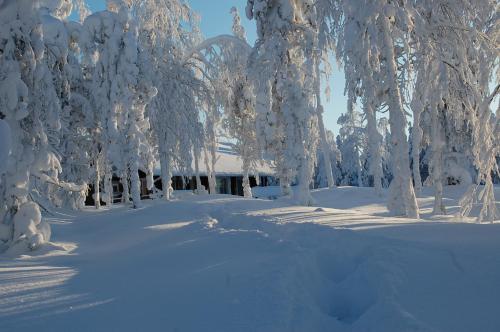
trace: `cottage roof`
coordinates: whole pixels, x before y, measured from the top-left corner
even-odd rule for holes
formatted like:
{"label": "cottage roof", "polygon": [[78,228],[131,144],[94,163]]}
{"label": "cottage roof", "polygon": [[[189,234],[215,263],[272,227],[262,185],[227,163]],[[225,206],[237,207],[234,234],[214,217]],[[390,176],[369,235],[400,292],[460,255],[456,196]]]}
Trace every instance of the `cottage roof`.
{"label": "cottage roof", "polygon": [[[241,157],[226,145],[219,145],[216,153],[217,159],[215,166],[216,175],[221,176],[241,176],[243,163]],[[263,160],[257,163],[256,170],[259,175],[273,176],[275,173],[272,162],[268,160]],[[199,171],[201,176],[207,175],[207,173],[204,156],[202,155],[199,161]],[[174,166],[173,176],[189,175],[175,167]],[[155,169],[155,175],[160,175],[161,171],[159,163]],[[194,176],[195,164],[194,166],[194,159],[191,166],[192,173],[191,175]]]}

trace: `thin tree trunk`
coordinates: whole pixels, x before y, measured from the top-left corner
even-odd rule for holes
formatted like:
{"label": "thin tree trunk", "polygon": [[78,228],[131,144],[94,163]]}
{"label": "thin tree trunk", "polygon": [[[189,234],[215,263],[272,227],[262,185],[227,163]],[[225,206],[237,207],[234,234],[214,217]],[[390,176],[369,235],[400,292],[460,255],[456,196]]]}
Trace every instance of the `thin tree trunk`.
{"label": "thin tree trunk", "polygon": [[128,204],[130,200],[128,178],[128,169],[124,170],[123,174],[121,178],[122,188],[123,186],[122,201],[126,204]]}
{"label": "thin tree trunk", "polygon": [[415,192],[420,192],[422,189],[422,183],[420,171],[420,158],[421,144],[423,133],[422,129],[420,127],[420,122],[421,108],[413,110],[414,122],[412,132],[412,150],[413,172],[413,176],[415,187]]}
{"label": "thin tree trunk", "polygon": [[130,168],[129,166],[130,172],[131,188],[131,195],[133,203],[133,208],[135,209],[141,207],[141,183],[139,175],[138,163],[135,159],[130,162]]}
{"label": "thin tree trunk", "polygon": [[366,101],[365,106],[365,111],[367,122],[368,139],[369,143],[370,159],[370,172],[373,177],[374,183],[374,188],[377,194],[381,194],[382,190],[382,178],[383,174],[382,167],[382,162],[380,150],[380,146],[382,142],[380,133],[378,131],[377,127],[376,114],[370,101]]}
{"label": "thin tree trunk", "polygon": [[441,130],[440,121],[438,115],[439,110],[438,105],[434,105],[436,106],[430,111],[432,112],[431,119],[431,124],[432,140],[431,145],[432,153],[431,172],[434,186],[435,190],[435,198],[434,203],[433,214],[437,215],[442,214],[446,214],[445,207],[442,200],[443,198],[443,178],[442,159],[443,155],[442,150]]}
{"label": "thin tree trunk", "polygon": [[393,40],[390,34],[390,23],[388,17],[380,16],[384,35],[384,45],[387,71],[387,77],[389,88],[389,98],[388,102],[389,106],[390,126],[394,160],[393,165],[393,170],[394,178],[390,187],[391,191],[388,204],[389,211],[397,215],[405,215],[408,217],[418,219],[419,215],[418,206],[414,190],[411,181],[409,163],[409,149],[406,134],[406,120],[397,79],[397,71]]}
{"label": "thin tree trunk", "polygon": [[243,186],[243,193],[245,198],[250,198],[252,197],[252,193],[250,185],[249,174],[248,170],[247,169],[243,171],[243,178],[242,182]]}
{"label": "thin tree trunk", "polygon": [[198,148],[194,148],[195,169],[196,183],[196,193],[198,194],[202,194],[206,193],[206,188],[204,188],[201,182],[200,174],[199,169],[199,164],[200,152]]}
{"label": "thin tree trunk", "polygon": [[212,194],[216,194],[216,185],[213,180],[213,171],[210,166],[208,153],[206,147],[204,150],[204,159],[207,172],[208,183],[209,187],[209,194],[214,195]]}
{"label": "thin tree trunk", "polygon": [[251,162],[248,155],[249,155],[247,147],[249,145],[245,144],[242,147],[241,152],[243,177],[242,180],[243,192],[243,196],[246,198],[250,198],[252,197],[252,193],[250,184],[249,175]]}
{"label": "thin tree trunk", "polygon": [[[216,164],[217,158],[216,151],[217,147],[216,145],[215,138],[211,145],[210,149],[211,155],[211,164],[210,175],[210,179],[212,183],[212,187],[215,188],[216,188]],[[214,139],[215,137],[215,132],[214,134]],[[216,193],[215,191],[214,189],[214,193]]]}
{"label": "thin tree trunk", "polygon": [[94,185],[94,197],[95,207],[96,209],[100,209],[101,206],[100,201],[100,165],[97,157],[96,160],[96,169],[95,171],[96,173]]}
{"label": "thin tree trunk", "polygon": [[106,171],[104,181],[104,186],[106,203],[108,206],[112,206],[113,202],[113,196],[112,177],[112,171],[110,166],[106,164]]}
{"label": "thin tree trunk", "polygon": [[325,170],[327,178],[329,188],[335,187],[330,156],[330,152],[327,139],[326,131],[324,126],[323,115],[324,110],[321,101],[321,94],[320,83],[321,85],[320,67],[319,69],[320,64],[319,53],[315,60],[315,76],[316,104],[317,110],[318,124],[322,151],[324,162]]}
{"label": "thin tree trunk", "polygon": [[160,156],[160,157],[162,184],[163,199],[167,201],[171,199],[171,181],[172,176],[171,173],[170,158],[167,153],[163,152],[162,152]]}
{"label": "thin tree trunk", "polygon": [[147,188],[150,193],[153,190],[154,186],[154,172],[153,165],[150,165],[147,170],[146,178],[147,184]]}
{"label": "thin tree trunk", "polygon": [[356,146],[355,150],[356,158],[356,163],[357,167],[356,172],[357,170],[358,187],[364,187],[363,182],[362,172],[361,155],[358,147]]}

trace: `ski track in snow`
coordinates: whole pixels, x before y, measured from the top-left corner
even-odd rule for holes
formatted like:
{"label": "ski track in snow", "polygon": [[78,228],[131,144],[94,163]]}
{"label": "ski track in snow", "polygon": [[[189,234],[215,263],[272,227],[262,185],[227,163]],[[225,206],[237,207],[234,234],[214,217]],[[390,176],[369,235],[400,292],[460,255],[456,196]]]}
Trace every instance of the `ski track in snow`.
{"label": "ski track in snow", "polygon": [[[418,222],[409,219],[388,217],[383,204],[385,197],[375,199],[369,188],[339,188],[314,191],[316,207],[299,207],[282,198],[275,201],[253,200],[227,196],[194,196],[171,202],[148,202],[139,211],[116,205],[110,210],[61,213],[44,218],[52,224],[54,241],[65,241],[48,245],[31,256],[0,255],[0,331],[334,331],[498,331],[500,326],[499,306],[500,290],[500,224],[481,225],[438,220],[424,211],[433,205],[429,195],[422,195],[420,202],[425,220]],[[455,189],[448,188],[447,204],[452,206],[459,196]]]}

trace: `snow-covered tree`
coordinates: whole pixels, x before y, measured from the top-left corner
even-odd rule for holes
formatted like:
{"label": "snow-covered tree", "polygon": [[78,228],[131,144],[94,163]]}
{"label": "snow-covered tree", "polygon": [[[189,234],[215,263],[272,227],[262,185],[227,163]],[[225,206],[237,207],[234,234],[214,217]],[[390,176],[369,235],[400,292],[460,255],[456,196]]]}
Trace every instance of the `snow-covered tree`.
{"label": "snow-covered tree", "polygon": [[420,100],[424,100],[423,108],[428,114],[421,125],[425,131],[429,128],[429,142],[432,154],[431,165],[432,181],[436,190],[434,213],[445,213],[442,201],[442,185],[446,177],[445,168],[456,174],[449,175],[467,178],[467,158],[456,156],[460,154],[464,156],[472,154],[474,165],[478,171],[477,184],[471,188],[462,201],[462,215],[466,215],[470,212],[479,184],[485,183],[479,197],[483,204],[478,220],[493,220],[497,217],[492,179],[492,172],[496,171],[496,157],[499,153],[499,142],[498,119],[491,110],[490,106],[498,92],[498,87],[490,93],[489,86],[498,62],[498,21],[496,17],[496,5],[494,1],[481,2],[464,0],[452,2],[444,0],[439,2],[423,1],[416,4],[424,23],[425,28],[418,36],[419,75],[423,75],[428,88],[419,94]]}
{"label": "snow-covered tree", "polygon": [[223,58],[222,67],[218,69],[219,74],[217,79],[222,82],[226,88],[223,97],[224,116],[223,123],[224,129],[231,139],[235,139],[234,149],[240,156],[242,160],[243,184],[243,191],[244,197],[252,197],[249,175],[254,173],[258,162],[261,158],[261,153],[257,139],[256,126],[255,100],[253,90],[253,84],[248,76],[248,57],[252,48],[247,43],[245,29],[241,26],[240,19],[237,9],[234,7],[230,10],[233,17],[233,33],[239,42],[229,42],[232,39],[227,39],[227,42],[221,45],[221,50]]}
{"label": "snow-covered tree", "polygon": [[51,61],[47,53],[52,43],[58,44],[50,34],[43,41],[43,29],[38,15],[39,1],[9,0],[0,3],[0,116],[2,119],[2,132],[4,136],[10,135],[10,146],[6,166],[2,173],[0,196],[0,237],[2,248],[16,246],[33,249],[50,240],[50,227],[42,220],[39,204],[40,199],[33,190],[35,186],[44,190],[50,185],[73,191],[82,191],[81,187],[60,181],[58,177],[61,172],[61,167],[57,150],[59,144],[57,132],[60,127],[60,115],[61,107],[54,81],[49,65]]}
{"label": "snow-covered tree", "polygon": [[[411,148],[412,168],[413,174],[414,186],[417,193],[421,191],[422,187],[422,179],[420,171],[422,145],[423,135],[423,131],[421,127],[421,118],[426,102],[429,89],[426,81],[427,77],[427,70],[425,67],[417,71],[417,75],[414,87],[414,90],[411,103],[411,107],[413,118],[413,124],[411,130],[411,143],[410,141]],[[421,65],[428,65],[422,62]]]}
{"label": "snow-covered tree", "polygon": [[[327,133],[327,141],[329,150],[327,155],[330,157],[330,161],[332,176],[334,184],[341,181],[341,173],[339,167],[341,167],[342,158],[340,150],[338,149],[335,136],[332,131],[328,130]],[[325,156],[323,148],[317,150],[317,162],[315,170],[314,181],[316,189],[317,188],[329,187],[329,180],[327,176],[327,172],[326,168],[324,161]]]}
{"label": "snow-covered tree", "polygon": [[140,63],[142,59],[137,42],[138,37],[137,27],[130,15],[130,4],[120,1],[109,1],[108,6],[109,10],[95,13],[87,17],[84,22],[80,42],[84,56],[84,62],[89,68],[92,83],[89,89],[94,100],[94,105],[96,112],[100,112],[100,120],[98,125],[101,129],[101,140],[104,165],[96,163],[97,175],[103,168],[105,175],[104,181],[105,201],[109,205],[113,202],[111,181],[113,173],[121,177],[125,197],[128,197],[128,182],[130,178],[130,192],[134,207],[138,207],[140,203],[140,181],[138,171],[142,164],[140,152],[145,152],[140,146],[147,146],[148,142],[143,133],[150,127],[145,115],[145,108],[156,92],[142,67]]}
{"label": "snow-covered tree", "polygon": [[186,62],[187,53],[201,40],[197,17],[185,2],[177,0],[149,0],[145,1],[133,1],[132,12],[137,21],[139,32],[139,41],[146,60],[144,62],[154,85],[157,89],[157,95],[147,107],[147,111],[154,134],[154,140],[157,145],[158,158],[160,162],[163,194],[164,199],[169,200],[172,192],[171,179],[174,166],[182,170],[191,168],[193,157],[195,161],[197,190],[203,192],[199,175],[198,164],[201,157],[201,146],[204,142],[203,132],[200,121],[200,102],[206,98],[207,93],[203,82],[197,77],[190,63]]}
{"label": "snow-covered tree", "polygon": [[100,189],[101,178],[104,174],[104,191],[102,198],[107,205],[112,203],[112,188],[111,184],[112,172],[112,165],[110,151],[112,145],[116,146],[118,120],[117,115],[118,105],[120,101],[117,95],[116,71],[121,39],[124,33],[124,26],[118,22],[118,15],[109,11],[104,11],[90,15],[85,19],[80,36],[79,44],[82,52],[82,63],[87,81],[89,94],[91,98],[92,109],[95,113],[95,133],[99,135],[95,140],[98,153],[93,161],[95,169],[95,183],[94,188],[96,205],[98,209],[101,196]]}
{"label": "snow-covered tree", "polygon": [[384,100],[385,94],[382,89],[383,83],[381,77],[381,55],[379,51],[379,39],[377,27],[374,23],[375,13],[368,10],[359,10],[362,3],[341,2],[344,19],[339,21],[339,36],[337,46],[337,58],[344,64],[346,79],[345,93],[347,94],[349,107],[359,100],[362,102],[364,115],[366,123],[365,133],[367,137],[367,147],[366,154],[368,155],[369,173],[373,178],[373,182],[376,192],[380,194],[382,186],[382,180],[383,176],[381,158],[381,136],[377,129],[377,112]]}
{"label": "snow-covered tree", "polygon": [[[62,155],[61,160],[62,171],[60,178],[65,181],[85,185],[90,184],[94,175],[94,168],[89,166],[97,155],[95,138],[98,137],[94,123],[95,116],[90,103],[90,97],[84,77],[84,69],[79,60],[81,54],[78,43],[81,30],[81,23],[66,21],[64,23],[66,27],[68,38],[68,54],[67,61],[65,65],[65,79],[68,85],[69,91],[69,99],[63,109],[61,114],[60,149]],[[63,205],[78,209],[83,207],[87,192],[69,194],[61,190],[58,196]]]}
{"label": "snow-covered tree", "polygon": [[[328,181],[328,187],[331,188],[335,185],[332,169],[336,166],[330,162],[336,158],[330,156],[330,144],[327,131],[325,128],[323,117],[324,109],[322,103],[322,91],[321,87],[322,73],[326,73],[324,79],[328,80],[330,71],[328,59],[331,51],[335,50],[336,47],[335,34],[331,32],[334,30],[335,23],[341,15],[337,0],[319,0],[314,2],[316,14],[312,19],[311,24],[315,31],[314,38],[314,68],[315,84],[314,91],[316,99],[316,108],[318,120],[318,125],[320,142],[322,154],[322,158],[324,161],[324,171]],[[322,71],[321,66],[323,62],[325,70]],[[328,92],[330,87],[327,86],[326,92]]]}
{"label": "snow-covered tree", "polygon": [[[409,161],[409,150],[406,133],[407,124],[405,111],[403,107],[403,100],[401,89],[405,82],[404,73],[400,73],[397,62],[401,55],[401,49],[398,44],[406,45],[409,34],[413,28],[412,12],[409,8],[405,8],[404,4],[400,6],[396,3],[388,1],[383,1],[383,7],[385,14],[378,17],[377,21],[382,33],[380,46],[385,58],[385,86],[388,90],[387,95],[387,102],[392,143],[393,147],[393,174],[394,178],[390,186],[390,200],[388,204],[389,210],[396,214],[403,214],[409,217],[418,218],[419,212],[410,174]],[[402,80],[398,80],[399,75],[403,76]],[[403,46],[403,50],[409,47]]]}
{"label": "snow-covered tree", "polygon": [[257,84],[256,90],[257,98],[256,105],[258,130],[264,147],[275,156],[278,174],[283,194],[291,194],[290,184],[296,178],[299,187],[294,191],[295,199],[302,204],[309,205],[313,203],[309,191],[312,177],[318,133],[317,114],[315,93],[315,43],[317,31],[314,26],[316,11],[312,1],[292,1],[247,0],[247,18],[256,20],[258,38],[251,59],[252,73]]}
{"label": "snow-covered tree", "polygon": [[339,131],[338,142],[338,147],[342,157],[341,169],[342,171],[342,176],[341,185],[350,185],[363,186],[364,182],[363,161],[364,149],[366,142],[365,130],[362,126],[361,119],[361,115],[356,109],[352,108],[346,114],[342,114],[338,119],[338,123],[341,127]]}
{"label": "snow-covered tree", "polygon": [[391,136],[389,128],[390,127],[388,119],[382,116],[378,121],[377,128],[378,126],[378,132],[382,135],[381,157],[383,177],[382,178],[382,186],[385,188],[389,187],[391,181],[393,177],[392,170],[393,169],[392,164],[391,152],[392,150]]}
{"label": "snow-covered tree", "polygon": [[[406,133],[406,112],[404,108],[404,95],[409,87],[408,81],[410,78],[407,71],[410,57],[409,41],[414,28],[415,11],[410,2],[399,2],[384,0],[370,1],[342,1],[343,19],[338,21],[339,49],[346,66],[347,90],[349,100],[354,100],[359,92],[364,93],[365,103],[365,109],[370,117],[370,132],[374,137],[375,141],[380,140],[374,128],[373,113],[380,104],[385,103],[389,113],[389,120],[391,129],[393,172],[394,177],[391,183],[388,207],[393,214],[404,215],[414,218],[418,218],[419,214],[414,190],[411,181],[409,162],[409,150]],[[371,155],[378,161],[378,151],[375,145],[371,148]],[[380,176],[380,168],[377,172]]]}
{"label": "snow-covered tree", "polygon": [[[66,21],[73,7],[71,1],[56,0],[41,0],[40,5],[40,17],[45,48],[44,62],[51,74],[52,82],[47,82],[47,91],[52,90],[56,93],[50,99],[44,95],[44,99],[52,100],[53,110],[58,113],[57,127],[48,131],[51,144],[59,156],[61,167],[59,178],[64,181],[78,184],[85,189],[89,180],[88,165],[88,144],[88,132],[85,120],[84,107],[86,103],[76,91],[81,88],[81,67],[78,61],[78,54],[77,38],[81,27],[78,23]],[[49,184],[43,189],[51,191],[45,194],[46,198],[56,205],[69,207],[77,209],[83,207],[87,190],[76,192],[69,192],[59,187]],[[40,193],[42,188],[38,188]]]}
{"label": "snow-covered tree", "polygon": [[250,185],[249,175],[253,173],[261,156],[256,134],[255,112],[252,91],[251,87],[245,79],[240,77],[231,91],[227,103],[224,108],[225,114],[224,126],[227,132],[232,138],[236,138],[236,142],[234,147],[236,152],[241,156],[243,168],[243,192],[245,197],[252,197]]}

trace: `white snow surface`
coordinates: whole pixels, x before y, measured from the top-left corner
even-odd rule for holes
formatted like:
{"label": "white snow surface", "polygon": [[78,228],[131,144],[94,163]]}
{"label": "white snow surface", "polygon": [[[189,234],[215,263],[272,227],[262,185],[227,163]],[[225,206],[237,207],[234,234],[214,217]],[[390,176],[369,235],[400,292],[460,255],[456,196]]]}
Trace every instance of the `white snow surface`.
{"label": "white snow surface", "polygon": [[[51,224],[53,243],[47,244],[29,256],[16,256],[11,252],[0,256],[0,331],[371,331],[498,331],[500,324],[500,223],[479,224],[454,221],[452,217],[430,217],[433,201],[432,193],[426,189],[419,199],[423,220],[387,217],[384,195],[376,199],[372,188],[341,187],[330,190],[313,191],[316,207],[295,207],[284,197],[271,201],[220,195],[185,195],[182,199],[170,202],[148,201],[138,211],[120,205],[104,211],[86,210],[77,214],[60,211],[54,216],[43,218]],[[447,187],[444,200],[452,213],[456,208],[462,189]]]}

